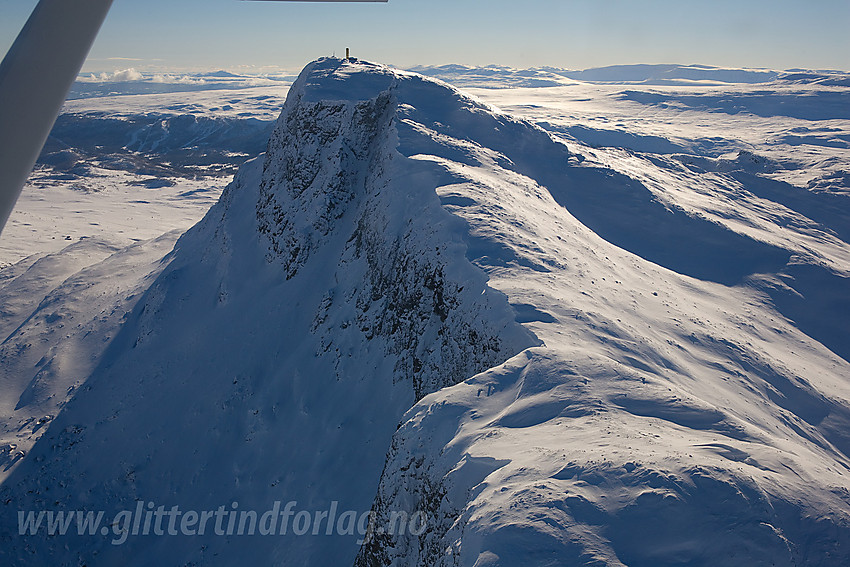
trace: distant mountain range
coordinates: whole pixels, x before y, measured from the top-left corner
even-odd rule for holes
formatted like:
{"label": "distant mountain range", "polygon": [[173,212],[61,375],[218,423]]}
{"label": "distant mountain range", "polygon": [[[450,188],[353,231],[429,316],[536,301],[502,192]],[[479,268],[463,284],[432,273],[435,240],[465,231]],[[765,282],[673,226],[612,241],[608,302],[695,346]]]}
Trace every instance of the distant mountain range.
{"label": "distant mountain range", "polygon": [[647,85],[730,84],[756,84],[777,81],[792,81],[806,83],[817,83],[848,87],[848,74],[841,72],[819,72],[796,70],[784,72],[760,69],[734,69],[697,65],[657,65],[619,65],[581,70],[572,70],[550,67],[519,69],[497,66],[473,67],[461,65],[419,66],[409,69],[422,74],[435,77],[460,86],[484,86],[537,87],[565,85],[564,79],[593,83],[640,84]]}

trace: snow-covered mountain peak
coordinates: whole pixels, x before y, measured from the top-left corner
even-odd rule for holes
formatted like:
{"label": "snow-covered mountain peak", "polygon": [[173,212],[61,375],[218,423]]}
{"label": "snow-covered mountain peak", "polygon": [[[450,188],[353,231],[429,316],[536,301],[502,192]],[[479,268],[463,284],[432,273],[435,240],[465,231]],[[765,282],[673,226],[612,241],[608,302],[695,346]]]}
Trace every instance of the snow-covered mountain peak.
{"label": "snow-covered mountain peak", "polygon": [[[153,278],[92,372],[25,457],[0,489],[0,500],[13,509],[133,509],[139,501],[202,511],[227,506],[263,511],[276,501],[298,500],[299,510],[373,510],[379,526],[388,527],[399,513],[425,515],[420,533],[371,532],[361,547],[356,533],[150,538],[130,537],[120,547],[95,537],[12,539],[14,514],[2,516],[0,556],[43,563],[78,564],[95,555],[103,564],[218,563],[379,566],[615,565],[746,565],[843,564],[850,560],[850,500],[845,481],[850,462],[848,363],[837,340],[832,352],[770,302],[763,287],[800,284],[778,274],[797,250],[743,229],[738,232],[659,199],[639,180],[605,167],[587,146],[567,146],[539,128],[496,111],[444,83],[357,60],[322,59],[308,65],[292,87],[264,155],[245,164],[219,201],[147,277]],[[841,291],[842,276],[815,272],[811,279]],[[798,295],[803,307],[820,315],[830,306]],[[733,166],[749,168],[746,153]],[[9,348],[29,340],[13,335]]]}
{"label": "snow-covered mountain peak", "polygon": [[[180,499],[181,507],[206,509],[210,497],[261,509],[270,502],[295,498],[317,509],[336,503],[341,510],[370,510],[392,435],[405,411],[424,396],[494,367],[540,341],[519,322],[505,294],[489,286],[487,273],[469,261],[469,225],[444,209],[435,188],[450,181],[453,175],[436,161],[463,153],[496,156],[492,149],[435,132],[455,128],[451,115],[465,116],[486,132],[494,118],[456,91],[434,81],[398,76],[382,67],[325,60],[307,68],[288,97],[264,156],[248,162],[202,221],[183,235],[142,297],[79,394],[70,401],[3,486],[4,494],[29,495],[20,506],[77,505],[81,494],[97,493],[98,506],[132,508],[137,494],[151,501]],[[42,552],[75,557],[79,549],[97,549],[102,557],[127,556],[127,547],[146,546],[137,562],[147,565],[158,552],[195,561],[204,548],[215,547],[220,557],[254,557],[259,565],[273,558],[310,558],[324,565],[354,563],[357,537],[299,538],[268,538],[247,550],[227,539],[160,541],[151,549],[140,539],[115,550],[107,540],[67,540],[67,553],[46,542]],[[317,95],[330,81],[360,85],[357,96]],[[204,467],[175,466],[175,458],[187,452]],[[328,71],[332,66],[345,71],[343,80]],[[69,442],[66,431],[87,432]],[[124,431],[136,431],[128,444]],[[68,451],[53,452],[57,443]]]}
{"label": "snow-covered mountain peak", "polygon": [[[322,58],[307,65],[290,90],[302,102],[322,102],[344,101],[353,102],[373,99],[380,93],[388,90],[397,80],[399,73],[384,65],[353,59]],[[290,105],[295,101],[290,97]]]}

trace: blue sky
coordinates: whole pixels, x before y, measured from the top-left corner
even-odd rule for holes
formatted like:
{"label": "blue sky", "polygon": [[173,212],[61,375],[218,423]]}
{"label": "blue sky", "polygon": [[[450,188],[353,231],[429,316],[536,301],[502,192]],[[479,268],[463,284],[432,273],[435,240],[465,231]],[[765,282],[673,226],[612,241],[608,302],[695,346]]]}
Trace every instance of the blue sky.
{"label": "blue sky", "polygon": [[[321,4],[224,0],[117,0],[85,67],[86,71],[110,71],[132,67],[143,71],[230,70],[285,68],[294,71],[318,56],[343,53],[348,45],[355,56],[396,65],[459,63],[478,65],[495,63],[518,67],[547,65],[572,68],[634,63],[696,63],[722,66],[832,68],[850,70],[850,0],[715,0],[711,1],[671,0],[391,0],[386,4]],[[37,0],[0,0],[0,49],[5,53]]]}

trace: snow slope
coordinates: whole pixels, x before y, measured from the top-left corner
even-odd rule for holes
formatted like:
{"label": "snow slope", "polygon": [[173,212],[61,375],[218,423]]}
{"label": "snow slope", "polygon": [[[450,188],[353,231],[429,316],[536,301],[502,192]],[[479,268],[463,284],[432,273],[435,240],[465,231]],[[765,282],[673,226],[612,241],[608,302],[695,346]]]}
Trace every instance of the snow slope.
{"label": "snow slope", "polygon": [[[608,147],[594,148],[521,121],[438,81],[364,62],[325,59],[308,65],[290,91],[264,157],[248,162],[202,222],[184,234],[162,262],[154,262],[156,242],[125,288],[102,298],[126,297],[100,332],[110,337],[77,372],[88,379],[47,419],[26,431],[36,444],[12,466],[0,490],[0,554],[7,563],[95,564],[474,565],[843,565],[850,562],[850,435],[850,392],[844,295],[850,265],[844,216],[801,212],[727,183],[735,173],[754,185],[770,181],[752,154],[671,156]],[[426,512],[427,530],[417,535],[376,532],[360,547],[356,535],[131,537],[120,547],[101,536],[18,537],[15,511],[37,509],[132,510],[139,501],[199,510],[231,505],[265,511],[274,500],[298,500],[301,509],[375,510],[382,527],[395,511]],[[22,370],[4,368],[7,391],[42,411],[68,383],[69,372],[42,373],[31,389],[17,376],[37,361],[10,356]],[[48,302],[5,340],[4,349],[26,344],[31,333],[58,333],[65,314]],[[72,305],[78,287],[71,278],[57,288],[56,305]],[[39,274],[25,262],[2,271],[13,283]],[[104,262],[129,260],[130,251],[101,250]],[[796,201],[819,212],[816,198],[795,192]],[[69,368],[57,354],[44,368]]]}
{"label": "snow slope", "polygon": [[[70,244],[57,253],[30,257],[1,272],[0,303],[3,307],[0,350],[2,365],[2,414],[5,418],[0,425],[0,478],[5,478],[14,464],[25,456],[53,418],[59,414],[98,364],[106,346],[117,334],[135,304],[162,269],[161,259],[171,250],[181,231],[171,231],[159,237],[124,247],[105,240],[86,238]],[[31,302],[31,297],[44,297],[37,305]]]}

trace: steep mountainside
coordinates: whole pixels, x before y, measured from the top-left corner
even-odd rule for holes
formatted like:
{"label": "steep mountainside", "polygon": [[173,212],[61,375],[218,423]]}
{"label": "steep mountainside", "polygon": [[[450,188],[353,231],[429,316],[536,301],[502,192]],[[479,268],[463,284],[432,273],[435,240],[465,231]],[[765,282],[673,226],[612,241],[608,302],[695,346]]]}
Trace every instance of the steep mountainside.
{"label": "steep mountainside", "polygon": [[[204,220],[182,236],[161,264],[144,271],[142,297],[122,305],[124,321],[115,339],[96,350],[96,366],[55,415],[37,425],[43,434],[0,486],[0,555],[6,563],[95,564],[465,565],[843,565],[850,562],[850,366],[840,340],[833,346],[780,313],[767,289],[811,270],[837,291],[847,282],[847,243],[827,227],[806,227],[806,240],[761,238],[759,230],[738,230],[661,201],[644,184],[570,150],[540,128],[510,117],[438,81],[364,62],[324,58],[307,66],[291,89],[264,156],[246,163]],[[140,504],[187,510],[268,510],[274,501],[297,501],[296,510],[372,510],[376,519],[367,537],[321,528],[301,535],[121,535],[112,525],[101,535],[17,536],[17,510],[134,510]],[[819,312],[824,328],[847,329],[840,310],[831,312],[819,297],[798,293],[796,309]],[[43,376],[27,403],[44,403],[68,377],[59,371]],[[423,517],[424,529],[389,533],[398,514]],[[42,333],[62,323],[46,308],[38,320]],[[5,344],[26,344],[27,324],[10,333]]]}

